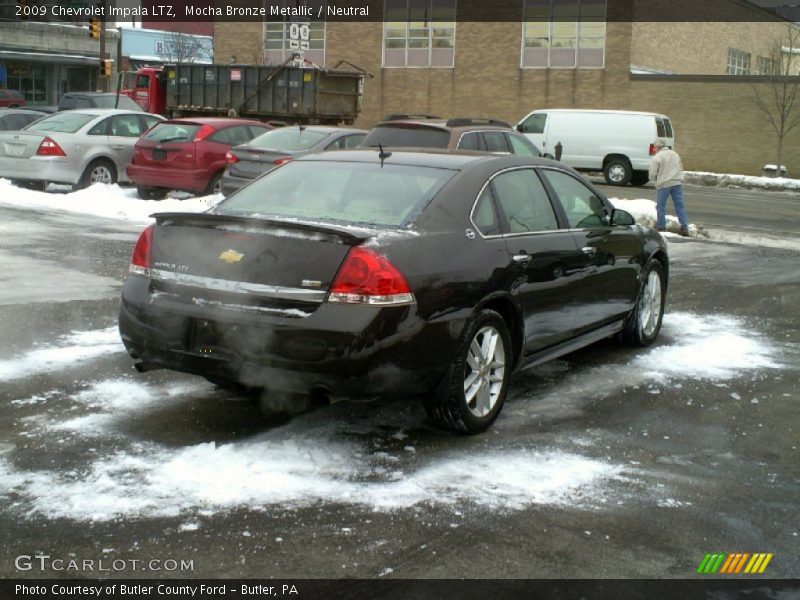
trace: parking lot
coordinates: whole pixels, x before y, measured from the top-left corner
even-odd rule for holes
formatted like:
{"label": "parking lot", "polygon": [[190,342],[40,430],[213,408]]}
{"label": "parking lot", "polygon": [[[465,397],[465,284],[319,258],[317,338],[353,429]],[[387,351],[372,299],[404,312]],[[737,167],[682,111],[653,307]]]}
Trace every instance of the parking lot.
{"label": "parking lot", "polygon": [[[362,404],[338,403],[295,418],[262,415],[250,397],[222,390],[198,378],[162,371],[136,374],[115,330],[118,296],[139,226],[94,217],[0,206],[0,256],[7,267],[0,276],[0,407],[0,524],[7,541],[0,552],[0,572],[5,578],[98,576],[97,572],[57,569],[51,559],[93,561],[92,567],[117,565],[102,577],[393,577],[404,578],[691,577],[706,552],[774,552],[767,576],[798,578],[798,471],[800,307],[800,200],[789,194],[692,188],[686,191],[690,219],[727,235],[744,234],[743,243],[670,238],[671,277],[662,335],[653,347],[635,351],[609,341],[516,374],[503,414],[487,433],[467,438],[434,428],[417,398]],[[610,195],[653,196],[653,190],[603,188]],[[27,563],[17,557],[47,554],[51,560]]]}

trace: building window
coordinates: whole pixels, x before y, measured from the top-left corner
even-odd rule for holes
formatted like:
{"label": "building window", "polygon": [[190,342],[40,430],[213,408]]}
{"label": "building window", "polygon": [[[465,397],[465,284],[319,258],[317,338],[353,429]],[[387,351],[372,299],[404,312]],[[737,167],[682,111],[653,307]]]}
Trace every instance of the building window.
{"label": "building window", "polygon": [[727,74],[732,75],[749,75],[750,73],[751,54],[738,49],[729,48],[728,55]]}
{"label": "building window", "polygon": [[455,40],[456,0],[385,0],[383,47],[383,67],[434,67],[453,68],[454,64]]}
{"label": "building window", "polygon": [[767,57],[757,56],[755,75],[771,75],[778,74],[780,70],[777,65],[777,61]]}
{"label": "building window", "polygon": [[[282,64],[292,57],[295,52],[302,52],[305,59],[319,66],[325,66],[325,20],[321,19],[290,16],[285,17],[268,17],[264,24],[264,63],[269,65],[274,64]],[[326,0],[308,0],[304,2],[297,2],[293,0],[276,0],[266,4],[268,12],[273,5],[283,9],[296,9],[300,7],[308,7],[312,15],[320,15],[319,8],[323,8],[321,14],[325,14]]]}
{"label": "building window", "polygon": [[523,33],[521,64],[522,68],[603,68],[605,55],[606,23],[606,0],[525,0],[524,10]]}

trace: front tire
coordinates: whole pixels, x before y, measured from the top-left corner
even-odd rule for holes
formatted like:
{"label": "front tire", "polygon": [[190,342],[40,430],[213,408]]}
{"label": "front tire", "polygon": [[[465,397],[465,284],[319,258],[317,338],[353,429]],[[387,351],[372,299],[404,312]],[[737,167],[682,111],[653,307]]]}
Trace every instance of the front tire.
{"label": "front tire", "polygon": [[498,313],[492,310],[481,310],[467,322],[452,363],[436,394],[426,397],[425,406],[430,418],[440,426],[460,432],[472,434],[483,432],[495,421],[504,403],[511,375],[513,360],[511,339],[506,323]]}
{"label": "front tire", "polygon": [[620,335],[621,341],[629,345],[642,347],[649,346],[657,338],[662,324],[666,293],[663,265],[656,259],[651,259],[645,269],[642,285],[635,305],[629,316],[625,327]]}
{"label": "front tire", "polygon": [[604,166],[604,174],[606,181],[609,185],[624,186],[630,182],[633,175],[633,170],[628,160],[624,158],[613,158]]}

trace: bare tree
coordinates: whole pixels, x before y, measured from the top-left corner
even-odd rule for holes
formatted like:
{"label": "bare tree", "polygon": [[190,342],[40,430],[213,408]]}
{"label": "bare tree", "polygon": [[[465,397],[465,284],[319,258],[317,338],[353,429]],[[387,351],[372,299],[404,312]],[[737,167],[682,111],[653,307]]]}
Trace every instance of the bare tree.
{"label": "bare tree", "polygon": [[179,63],[210,62],[212,58],[211,50],[209,46],[204,45],[201,38],[192,35],[175,32],[164,32],[163,40],[161,42],[161,54],[166,61]]}
{"label": "bare tree", "polygon": [[776,172],[779,177],[782,172],[782,161],[784,142],[788,134],[800,124],[800,27],[793,24],[787,24],[784,30],[775,40],[771,47],[770,54],[762,69],[766,78],[766,86],[753,85],[756,106],[767,118],[777,137],[777,153]]}

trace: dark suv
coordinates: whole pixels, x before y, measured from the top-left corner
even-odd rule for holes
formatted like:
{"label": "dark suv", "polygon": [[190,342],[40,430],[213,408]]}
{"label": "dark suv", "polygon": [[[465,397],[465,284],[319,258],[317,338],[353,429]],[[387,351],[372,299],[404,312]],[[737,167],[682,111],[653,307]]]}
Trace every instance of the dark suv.
{"label": "dark suv", "polygon": [[362,147],[425,148],[436,148],[452,150],[465,150],[526,155],[537,157],[541,156],[541,151],[524,136],[516,132],[508,123],[493,119],[456,118],[448,119],[433,116],[421,115],[391,114],[373,127],[361,144]]}

